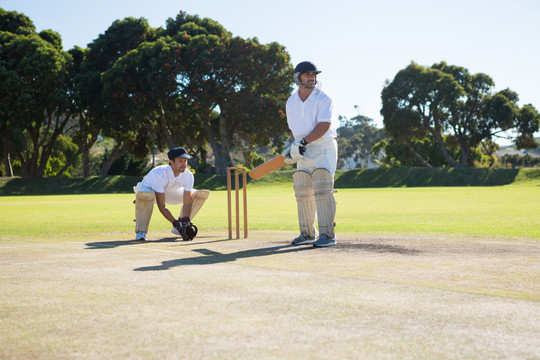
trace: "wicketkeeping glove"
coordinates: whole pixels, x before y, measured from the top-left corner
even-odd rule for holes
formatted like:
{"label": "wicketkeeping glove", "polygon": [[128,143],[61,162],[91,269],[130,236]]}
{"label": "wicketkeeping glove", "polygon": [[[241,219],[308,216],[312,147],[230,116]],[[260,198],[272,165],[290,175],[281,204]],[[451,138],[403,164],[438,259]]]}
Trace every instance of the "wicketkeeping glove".
{"label": "wicketkeeping glove", "polygon": [[183,241],[190,241],[194,239],[197,234],[198,230],[198,228],[191,222],[189,217],[183,217],[179,219],[174,221],[173,224],[179,232],[182,237]]}

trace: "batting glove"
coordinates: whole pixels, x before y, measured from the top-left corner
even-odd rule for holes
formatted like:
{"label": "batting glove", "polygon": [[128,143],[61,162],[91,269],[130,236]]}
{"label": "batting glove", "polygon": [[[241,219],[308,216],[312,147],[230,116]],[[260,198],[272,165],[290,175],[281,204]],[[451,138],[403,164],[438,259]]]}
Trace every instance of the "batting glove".
{"label": "batting glove", "polygon": [[291,150],[291,147],[287,147],[282,154],[282,155],[284,158],[285,163],[290,164],[294,164],[296,161],[292,159],[290,154]]}
{"label": "batting glove", "polygon": [[303,158],[303,156],[306,150],[306,145],[307,147],[308,143],[303,137],[303,139],[294,141],[292,145],[291,146],[290,154],[291,158],[295,161],[297,161],[301,158]]}

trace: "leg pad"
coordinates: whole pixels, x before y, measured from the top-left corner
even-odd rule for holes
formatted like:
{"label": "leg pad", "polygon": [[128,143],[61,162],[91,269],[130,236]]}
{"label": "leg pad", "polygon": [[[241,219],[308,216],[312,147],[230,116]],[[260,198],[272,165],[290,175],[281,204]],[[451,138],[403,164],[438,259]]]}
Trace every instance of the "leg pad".
{"label": "leg pad", "polygon": [[209,190],[198,190],[193,193],[192,198],[191,210],[190,215],[190,219],[192,220],[199,211],[207,199],[208,199],[210,192]]}
{"label": "leg pad", "polygon": [[135,213],[136,211],[136,226],[135,233],[142,232],[147,233],[151,217],[153,211],[155,195],[149,192],[140,191],[136,193],[135,207],[136,206]]}
{"label": "leg pad", "polygon": [[293,175],[293,186],[297,202],[298,217],[299,221],[300,232],[305,233],[310,237],[316,237],[316,231],[314,225],[315,224],[316,210],[313,188],[312,176],[308,172],[302,171],[296,171]]}
{"label": "leg pad", "polygon": [[336,211],[336,202],[333,193],[333,178],[331,174],[327,169],[319,168],[314,170],[312,174],[314,195],[316,205],[319,229],[319,234],[325,234],[330,238],[335,238],[334,226],[334,222]]}

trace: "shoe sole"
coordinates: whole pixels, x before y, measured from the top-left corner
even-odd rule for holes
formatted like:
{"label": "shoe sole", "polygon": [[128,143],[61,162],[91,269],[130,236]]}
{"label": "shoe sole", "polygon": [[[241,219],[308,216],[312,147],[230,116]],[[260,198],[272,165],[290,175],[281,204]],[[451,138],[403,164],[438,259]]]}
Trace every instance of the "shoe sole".
{"label": "shoe sole", "polygon": [[295,246],[304,245],[308,245],[313,244],[316,242],[314,241],[304,241],[306,242],[296,243],[291,243],[291,245]]}
{"label": "shoe sole", "polygon": [[334,246],[338,243],[334,242],[332,243],[322,244],[318,244],[314,243],[313,246],[316,247],[323,247]]}

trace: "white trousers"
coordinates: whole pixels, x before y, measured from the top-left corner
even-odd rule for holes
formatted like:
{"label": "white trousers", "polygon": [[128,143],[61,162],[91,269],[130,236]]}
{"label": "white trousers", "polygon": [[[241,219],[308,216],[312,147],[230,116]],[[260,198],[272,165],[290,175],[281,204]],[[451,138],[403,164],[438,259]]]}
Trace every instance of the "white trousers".
{"label": "white trousers", "polygon": [[[179,189],[175,191],[165,192],[165,202],[166,204],[175,205],[179,205],[183,204],[183,198],[184,188],[179,188]],[[142,182],[138,182],[136,186],[132,187],[135,193],[141,191],[153,193],[155,192],[150,188],[143,185]],[[196,190],[194,188],[192,192],[193,194]]]}
{"label": "white trousers", "polygon": [[338,155],[337,144],[337,140],[334,138],[321,138],[305,146],[307,147],[303,157],[297,161],[297,170],[307,171],[310,175],[315,169],[320,168],[328,170],[331,174],[333,178],[336,172]]}

